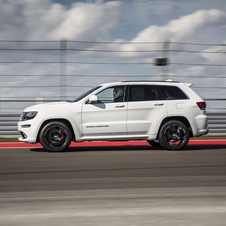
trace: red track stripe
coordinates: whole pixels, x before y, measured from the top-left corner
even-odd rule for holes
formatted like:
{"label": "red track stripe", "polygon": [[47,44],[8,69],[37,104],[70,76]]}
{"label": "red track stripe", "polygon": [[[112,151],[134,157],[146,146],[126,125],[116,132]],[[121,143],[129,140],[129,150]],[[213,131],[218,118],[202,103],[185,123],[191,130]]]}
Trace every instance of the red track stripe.
{"label": "red track stripe", "polygon": [[[124,146],[126,145],[131,146],[137,145],[135,146],[144,145],[150,145],[145,141],[126,141],[120,142],[90,142],[74,143],[76,142],[71,143],[70,147],[78,147],[97,146]],[[30,144],[19,142],[15,142],[11,143],[0,143],[0,148],[23,148],[28,147],[33,148],[38,147],[42,147],[39,143],[37,144]],[[226,140],[190,140],[188,144],[191,145],[226,145]]]}
{"label": "red track stripe", "polygon": [[222,145],[226,144],[226,140],[190,140],[188,144],[191,145],[189,144],[194,145],[209,145],[207,144],[214,145]]}

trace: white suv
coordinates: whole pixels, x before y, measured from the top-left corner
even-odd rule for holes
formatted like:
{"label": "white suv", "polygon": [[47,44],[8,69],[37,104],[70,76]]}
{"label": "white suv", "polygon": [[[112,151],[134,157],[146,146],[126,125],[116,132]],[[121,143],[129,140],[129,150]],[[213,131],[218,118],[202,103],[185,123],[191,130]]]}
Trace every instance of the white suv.
{"label": "white suv", "polygon": [[159,146],[169,150],[176,150],[184,148],[187,144],[190,138],[207,134],[208,130],[208,120],[206,114],[206,104],[189,86],[192,84],[187,84],[169,81],[161,82],[137,81],[126,81],[122,82],[103,84],[92,89],[70,102],[59,102],[36,105],[26,108],[22,114],[18,123],[18,130],[21,134],[20,141],[31,143],[35,143],[40,142],[43,147],[48,151],[62,151],[68,148],[72,140],[77,142],[92,141],[117,141],[140,140],[145,140],[150,144],[154,146]]}

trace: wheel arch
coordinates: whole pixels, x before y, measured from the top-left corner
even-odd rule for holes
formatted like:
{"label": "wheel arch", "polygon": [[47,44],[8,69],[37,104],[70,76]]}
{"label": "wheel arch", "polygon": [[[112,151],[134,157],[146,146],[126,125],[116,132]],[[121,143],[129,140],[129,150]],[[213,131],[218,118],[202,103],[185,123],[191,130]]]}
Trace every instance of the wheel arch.
{"label": "wheel arch", "polygon": [[186,125],[189,130],[190,134],[190,137],[193,137],[193,133],[191,125],[186,117],[180,116],[172,116],[164,118],[159,127],[157,135],[157,140],[159,137],[159,133],[162,126],[167,122],[173,120],[177,120],[182,122]]}
{"label": "wheel arch", "polygon": [[39,141],[39,136],[41,131],[44,126],[51,122],[56,121],[64,123],[68,126],[72,134],[72,141],[75,141],[75,134],[72,126],[69,120],[61,118],[56,118],[52,119],[49,119],[44,121],[40,127],[36,138],[36,143],[40,142]]}

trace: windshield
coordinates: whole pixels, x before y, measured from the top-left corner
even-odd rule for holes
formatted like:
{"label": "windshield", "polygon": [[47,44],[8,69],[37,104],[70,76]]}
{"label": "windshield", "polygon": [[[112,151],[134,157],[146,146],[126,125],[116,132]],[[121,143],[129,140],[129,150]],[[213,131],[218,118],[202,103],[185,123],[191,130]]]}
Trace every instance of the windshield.
{"label": "windshield", "polygon": [[81,95],[77,97],[77,98],[72,101],[72,102],[76,102],[79,101],[88,95],[101,87],[102,86],[98,86],[93,88],[92,89],[87,91]]}

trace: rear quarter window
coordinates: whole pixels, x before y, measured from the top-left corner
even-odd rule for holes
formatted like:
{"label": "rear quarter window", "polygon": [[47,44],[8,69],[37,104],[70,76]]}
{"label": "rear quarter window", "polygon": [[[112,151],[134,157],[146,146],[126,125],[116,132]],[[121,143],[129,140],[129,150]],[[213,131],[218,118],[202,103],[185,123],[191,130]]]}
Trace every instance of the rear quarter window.
{"label": "rear quarter window", "polygon": [[163,99],[168,100],[173,100],[184,99],[188,99],[188,97],[179,87],[173,86],[158,86],[158,88],[159,88],[162,95]]}

